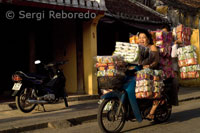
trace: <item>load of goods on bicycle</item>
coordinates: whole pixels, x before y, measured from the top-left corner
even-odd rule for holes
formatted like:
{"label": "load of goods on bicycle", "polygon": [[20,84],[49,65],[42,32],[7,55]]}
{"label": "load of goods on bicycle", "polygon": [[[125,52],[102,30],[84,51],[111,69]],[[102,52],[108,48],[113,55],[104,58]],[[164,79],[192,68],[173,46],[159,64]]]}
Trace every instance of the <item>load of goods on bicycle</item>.
{"label": "load of goods on bicycle", "polygon": [[[98,85],[99,93],[101,97],[98,114],[97,116],[99,125],[102,131],[107,132],[120,132],[126,121],[136,119],[139,123],[144,119],[153,120],[158,123],[167,121],[170,117],[172,109],[171,97],[169,92],[171,88],[169,86],[175,77],[185,80],[199,78],[199,74],[200,66],[197,62],[197,58],[196,47],[191,44],[190,42],[192,31],[190,28],[179,25],[173,29],[173,32],[169,31],[168,32],[161,30],[145,32],[145,36],[147,39],[147,34],[151,35],[153,44],[147,46],[141,45],[141,33],[131,36],[129,42],[116,42],[115,49],[112,55],[106,56],[99,56],[95,57],[96,62]],[[179,44],[176,51],[177,57],[177,64],[179,71],[177,74],[173,69],[172,56],[172,51],[174,43],[174,40],[179,40]]]}

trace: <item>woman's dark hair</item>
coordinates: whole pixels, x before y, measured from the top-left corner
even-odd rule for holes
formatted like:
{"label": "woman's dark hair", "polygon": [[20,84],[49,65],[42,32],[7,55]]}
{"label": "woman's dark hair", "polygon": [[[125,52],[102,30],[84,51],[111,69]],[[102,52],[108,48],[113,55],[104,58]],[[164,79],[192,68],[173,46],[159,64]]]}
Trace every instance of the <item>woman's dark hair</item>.
{"label": "woman's dark hair", "polygon": [[171,30],[169,25],[164,25],[161,27],[162,29],[166,28],[168,32]]}
{"label": "woman's dark hair", "polygon": [[147,31],[142,31],[138,33],[138,36],[142,33],[146,35],[149,41],[149,44],[153,45],[153,42],[151,34]]}

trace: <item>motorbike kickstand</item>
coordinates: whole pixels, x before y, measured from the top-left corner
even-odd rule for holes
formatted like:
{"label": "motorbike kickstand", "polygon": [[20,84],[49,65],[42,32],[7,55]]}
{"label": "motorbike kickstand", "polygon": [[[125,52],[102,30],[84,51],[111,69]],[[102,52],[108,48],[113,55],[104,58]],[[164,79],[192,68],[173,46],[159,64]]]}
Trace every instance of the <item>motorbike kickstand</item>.
{"label": "motorbike kickstand", "polygon": [[43,111],[46,112],[45,107],[44,109],[44,104],[39,104],[43,107]]}
{"label": "motorbike kickstand", "polygon": [[43,111],[46,112],[45,108],[44,108],[44,104],[38,104],[37,107],[39,107],[35,110],[40,111],[40,106],[42,106],[43,107]]}

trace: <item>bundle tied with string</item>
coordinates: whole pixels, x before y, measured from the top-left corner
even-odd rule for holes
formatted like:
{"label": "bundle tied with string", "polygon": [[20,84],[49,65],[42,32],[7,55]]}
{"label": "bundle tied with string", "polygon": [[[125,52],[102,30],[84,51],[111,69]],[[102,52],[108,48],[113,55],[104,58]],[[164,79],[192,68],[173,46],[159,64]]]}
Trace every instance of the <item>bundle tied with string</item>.
{"label": "bundle tied with string", "polygon": [[98,79],[98,88],[101,89],[118,89],[122,87],[124,79],[125,79],[126,64],[123,60],[123,57],[119,56],[98,56],[94,59],[96,60],[96,64],[95,66],[97,69],[97,74],[96,72]]}

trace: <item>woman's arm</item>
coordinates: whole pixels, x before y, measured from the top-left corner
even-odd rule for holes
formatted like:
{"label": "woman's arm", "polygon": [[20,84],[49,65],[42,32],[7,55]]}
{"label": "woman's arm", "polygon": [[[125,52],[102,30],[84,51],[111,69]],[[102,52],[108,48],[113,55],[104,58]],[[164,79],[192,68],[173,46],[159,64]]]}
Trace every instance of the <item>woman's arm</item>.
{"label": "woman's arm", "polygon": [[149,60],[151,60],[153,61],[149,64],[143,66],[143,68],[153,68],[158,65],[159,59],[159,54],[158,50],[156,46],[152,45],[150,48],[150,53]]}
{"label": "woman's arm", "polygon": [[156,46],[154,45],[152,45],[151,47],[152,55],[153,60],[154,59],[152,63],[150,64],[150,68],[153,68],[158,65],[159,61],[159,52]]}

